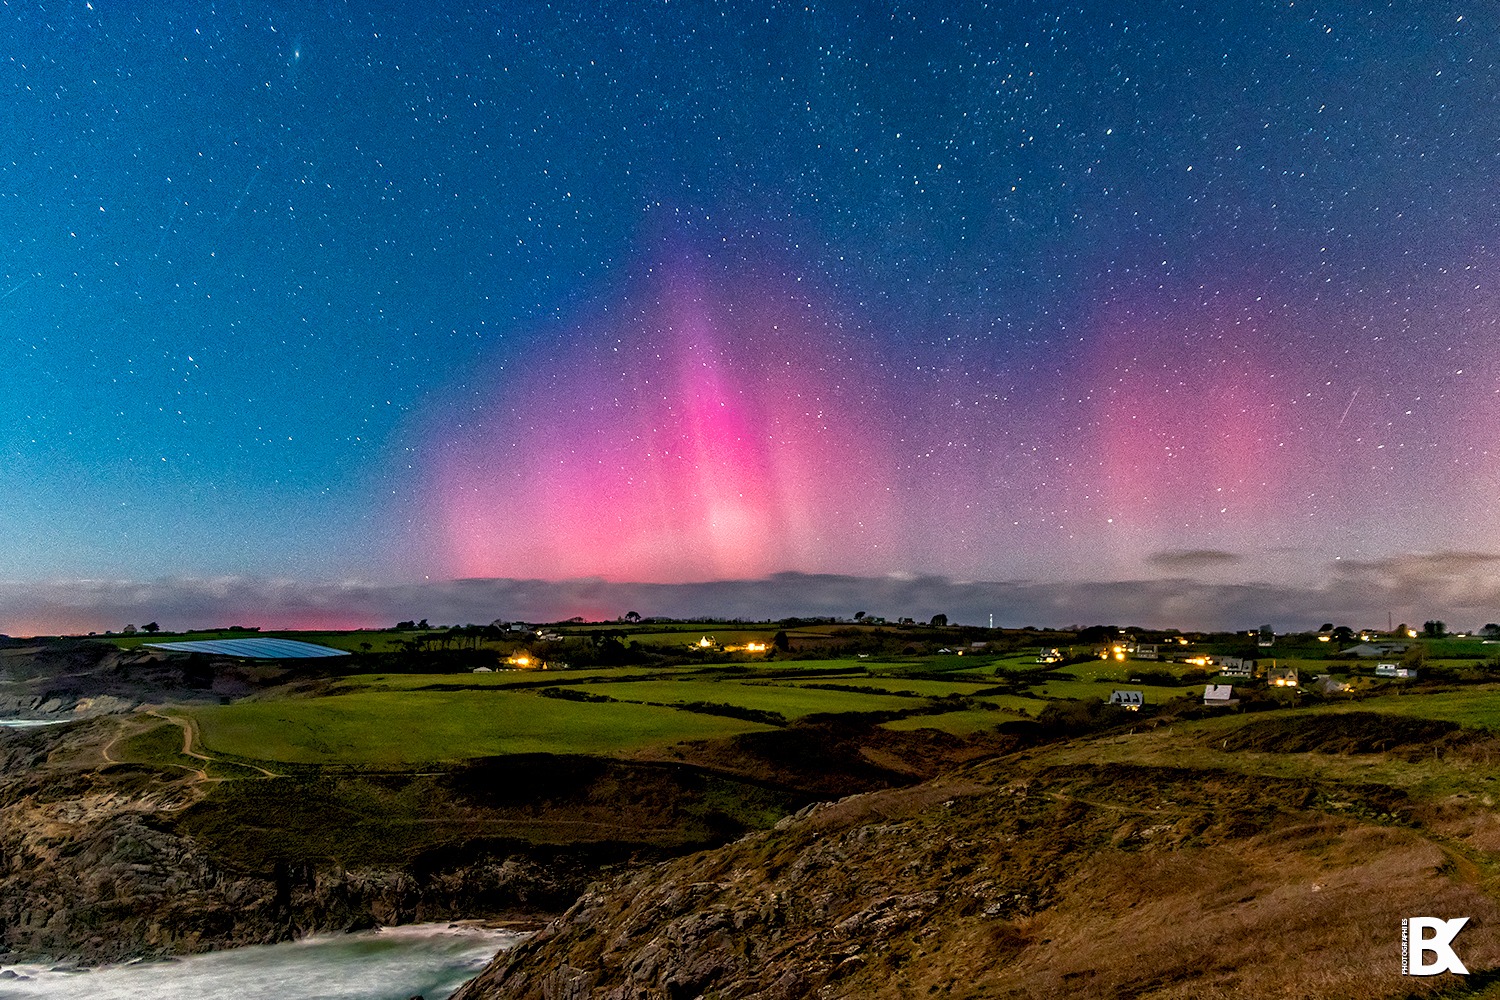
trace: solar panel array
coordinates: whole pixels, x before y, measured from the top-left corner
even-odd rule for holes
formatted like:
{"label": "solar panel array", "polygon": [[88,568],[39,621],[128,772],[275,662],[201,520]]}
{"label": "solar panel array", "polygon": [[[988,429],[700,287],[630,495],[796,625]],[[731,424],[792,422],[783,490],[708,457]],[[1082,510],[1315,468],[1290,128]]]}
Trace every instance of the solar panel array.
{"label": "solar panel array", "polygon": [[178,642],[146,643],[144,645],[173,652],[198,652],[245,658],[281,659],[326,657],[351,655],[346,651],[294,640],[264,637],[251,638],[189,641]]}

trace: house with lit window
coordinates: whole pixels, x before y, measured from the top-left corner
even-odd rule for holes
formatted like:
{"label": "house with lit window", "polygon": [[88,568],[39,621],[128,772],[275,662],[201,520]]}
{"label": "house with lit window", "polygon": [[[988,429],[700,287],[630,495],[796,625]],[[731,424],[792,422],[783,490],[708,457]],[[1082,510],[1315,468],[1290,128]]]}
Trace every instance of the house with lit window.
{"label": "house with lit window", "polygon": [[1286,666],[1280,667],[1273,666],[1268,673],[1267,680],[1268,685],[1274,687],[1287,687],[1294,688],[1299,686],[1300,680],[1296,668]]}

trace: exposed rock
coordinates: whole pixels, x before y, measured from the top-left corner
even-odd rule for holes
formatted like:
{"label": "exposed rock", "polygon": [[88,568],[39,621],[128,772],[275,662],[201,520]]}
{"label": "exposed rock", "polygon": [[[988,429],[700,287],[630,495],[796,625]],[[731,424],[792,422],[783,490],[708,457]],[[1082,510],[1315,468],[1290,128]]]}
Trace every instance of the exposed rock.
{"label": "exposed rock", "polygon": [[1344,997],[1407,996],[1412,982],[1397,975],[1395,926],[1401,913],[1449,912],[1475,918],[1465,954],[1481,969],[1500,960],[1500,905],[1476,886],[1444,873],[1444,848],[1413,829],[1411,807],[1400,792],[1378,786],[1339,786],[1336,796],[1322,785],[1222,772],[1120,765],[1036,767],[1012,758],[914,788],[861,795],[810,809],[722,848],[636,872],[586,892],[569,911],[456,993],[453,1000],[645,1000],[649,998],[901,998],[932,995],[1047,997],[1307,996]]}

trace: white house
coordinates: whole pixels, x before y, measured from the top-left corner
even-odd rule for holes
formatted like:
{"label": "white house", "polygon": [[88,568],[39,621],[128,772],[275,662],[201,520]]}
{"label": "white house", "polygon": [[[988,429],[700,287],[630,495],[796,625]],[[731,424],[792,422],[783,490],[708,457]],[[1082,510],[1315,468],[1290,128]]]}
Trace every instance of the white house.
{"label": "white house", "polygon": [[1204,697],[1204,704],[1215,706],[1232,706],[1238,704],[1238,699],[1233,697],[1233,690],[1231,685],[1225,684],[1210,684],[1206,686]]}
{"label": "white house", "polygon": [[1222,676],[1248,679],[1253,677],[1256,664],[1255,660],[1232,656],[1210,656],[1209,661],[1210,665],[1218,668],[1217,672]]}
{"label": "white house", "polygon": [[1131,711],[1139,711],[1144,705],[1144,696],[1141,690],[1114,690],[1109,699],[1109,704],[1121,706]]}

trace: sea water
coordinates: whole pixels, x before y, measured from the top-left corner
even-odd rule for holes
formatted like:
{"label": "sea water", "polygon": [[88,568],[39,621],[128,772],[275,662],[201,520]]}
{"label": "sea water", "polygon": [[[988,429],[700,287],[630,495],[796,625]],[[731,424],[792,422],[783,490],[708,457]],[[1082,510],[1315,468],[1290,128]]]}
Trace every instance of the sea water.
{"label": "sea water", "polygon": [[169,960],[139,962],[90,970],[68,970],[42,966],[6,966],[0,973],[0,999],[47,998],[54,1000],[221,1000],[406,1000],[419,995],[428,1000],[443,1000],[474,975],[499,951],[515,945],[525,935],[464,925],[426,924],[339,935],[317,935],[288,943],[247,947]]}

